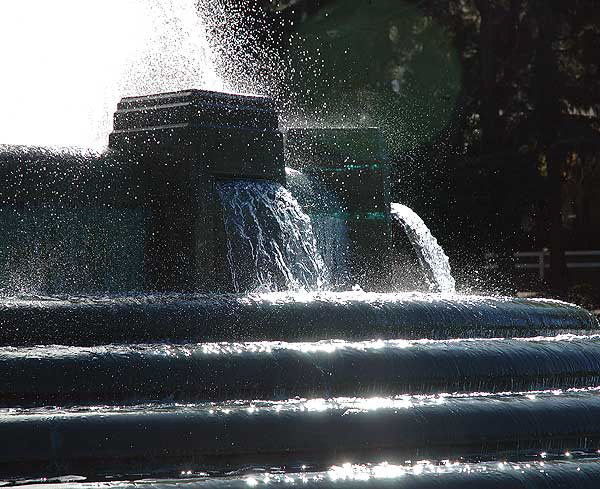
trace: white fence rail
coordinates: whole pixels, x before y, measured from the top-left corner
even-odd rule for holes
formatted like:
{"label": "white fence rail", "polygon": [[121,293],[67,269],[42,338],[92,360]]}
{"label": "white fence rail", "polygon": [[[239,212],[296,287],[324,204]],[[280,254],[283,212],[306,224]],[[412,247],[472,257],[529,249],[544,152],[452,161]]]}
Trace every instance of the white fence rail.
{"label": "white fence rail", "polygon": [[[546,272],[550,267],[549,259],[550,257],[550,251],[546,249],[541,251],[515,252],[515,268],[520,269],[537,270],[540,280],[544,280]],[[596,269],[600,272],[600,250],[583,250],[581,251],[566,251],[565,253],[568,269]],[[489,254],[487,256],[489,263],[488,268],[497,268],[497,264],[494,261],[495,255]]]}

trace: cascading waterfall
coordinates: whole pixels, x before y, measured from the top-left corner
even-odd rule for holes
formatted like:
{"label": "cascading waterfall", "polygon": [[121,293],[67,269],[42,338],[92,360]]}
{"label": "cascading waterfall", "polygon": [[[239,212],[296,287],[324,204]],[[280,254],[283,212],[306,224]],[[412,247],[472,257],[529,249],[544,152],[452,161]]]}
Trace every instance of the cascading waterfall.
{"label": "cascading waterfall", "polygon": [[304,212],[296,200],[282,185],[271,182],[239,180],[217,184],[223,208],[224,221],[228,242],[228,256],[234,288],[239,291],[318,290],[324,288],[328,282],[328,272],[318,251],[310,219]]}
{"label": "cascading waterfall", "polygon": [[431,289],[440,292],[452,293],[455,292],[455,281],[452,275],[449,260],[442,247],[441,247],[424,222],[413,210],[406,206],[398,203],[391,203],[391,213],[402,225],[418,257],[420,263],[429,280]]}
{"label": "cascading waterfall", "polygon": [[349,276],[349,251],[350,247],[347,224],[343,216],[343,209],[333,192],[317,179],[312,176],[288,167],[286,173],[287,187],[294,198],[297,199],[302,208],[310,217],[316,240],[318,250],[329,272],[332,286],[347,285]]}

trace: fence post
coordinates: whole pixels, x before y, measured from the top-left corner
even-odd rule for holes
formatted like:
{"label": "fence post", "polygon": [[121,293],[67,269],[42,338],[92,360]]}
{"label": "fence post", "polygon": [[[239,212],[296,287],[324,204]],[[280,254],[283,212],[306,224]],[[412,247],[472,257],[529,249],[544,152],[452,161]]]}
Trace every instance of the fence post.
{"label": "fence post", "polygon": [[546,251],[544,248],[539,254],[538,260],[539,270],[539,277],[541,282],[545,281],[544,280],[545,274],[545,257]]}

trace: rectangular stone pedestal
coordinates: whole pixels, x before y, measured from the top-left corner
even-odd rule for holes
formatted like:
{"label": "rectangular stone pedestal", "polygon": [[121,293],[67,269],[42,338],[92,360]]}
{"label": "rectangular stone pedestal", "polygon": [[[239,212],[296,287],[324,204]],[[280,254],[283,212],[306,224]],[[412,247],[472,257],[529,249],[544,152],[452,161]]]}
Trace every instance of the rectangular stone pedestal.
{"label": "rectangular stone pedestal", "polygon": [[222,226],[221,208],[214,187],[218,179],[266,179],[284,183],[285,179],[282,136],[278,129],[278,117],[270,101],[264,98],[193,90],[188,91],[122,99],[115,114],[114,131],[110,137],[110,147],[124,153],[139,162],[145,189],[144,204],[151,212],[149,238],[146,247],[146,272],[149,288],[159,290],[186,290],[201,291],[230,290],[229,273],[226,261],[226,244]]}
{"label": "rectangular stone pedestal", "polygon": [[340,206],[339,218],[344,220],[348,230],[350,272],[352,281],[372,290],[384,290],[389,281],[385,261],[389,253],[391,236],[390,223],[389,163],[384,142],[378,128],[333,129],[292,128],[286,132],[286,164],[317,179],[328,189],[334,192]]}

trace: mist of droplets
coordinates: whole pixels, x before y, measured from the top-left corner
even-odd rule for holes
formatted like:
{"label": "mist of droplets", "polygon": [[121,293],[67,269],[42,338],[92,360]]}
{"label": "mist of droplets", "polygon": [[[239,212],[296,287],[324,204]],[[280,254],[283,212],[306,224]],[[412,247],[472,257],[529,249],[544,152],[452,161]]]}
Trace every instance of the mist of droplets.
{"label": "mist of droplets", "polygon": [[266,93],[275,75],[276,56],[263,52],[265,44],[253,40],[251,32],[261,33],[260,16],[254,16],[252,32],[243,8],[221,0],[107,0],[90,6],[73,0],[46,2],[24,0],[19,2],[3,2],[0,6],[0,41],[6,49],[0,62],[2,72],[10,75],[0,77],[0,99],[3,109],[0,119],[0,143],[42,146],[76,146],[100,149],[106,146],[112,126],[112,117],[119,99],[125,96],[141,95],[194,88],[233,92]]}

